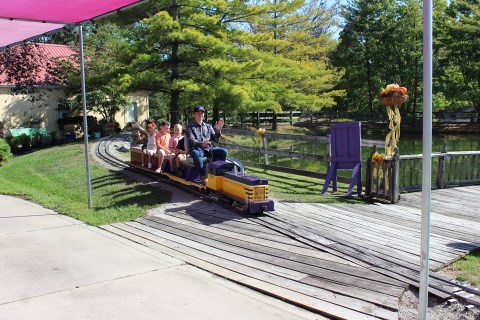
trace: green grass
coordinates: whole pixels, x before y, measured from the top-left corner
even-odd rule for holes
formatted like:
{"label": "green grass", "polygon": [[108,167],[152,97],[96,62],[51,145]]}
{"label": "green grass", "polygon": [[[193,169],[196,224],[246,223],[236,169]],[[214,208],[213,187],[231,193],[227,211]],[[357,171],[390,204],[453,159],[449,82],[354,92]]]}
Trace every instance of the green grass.
{"label": "green grass", "polygon": [[116,172],[107,169],[103,166],[94,161],[90,161],[90,169],[93,207],[89,210],[88,203],[85,160],[83,144],[75,143],[41,150],[12,159],[0,168],[0,193],[10,195],[19,196],[61,213],[75,218],[92,225],[99,225],[131,220],[145,215],[147,210],[171,200],[171,194],[157,188],[134,181],[129,181],[123,176]]}
{"label": "green grass", "polygon": [[456,275],[456,279],[460,281],[466,281],[473,285],[473,286],[480,287],[480,251],[476,251],[466,256],[460,260],[454,263],[448,267],[450,271],[453,271]]}
{"label": "green grass", "polygon": [[249,167],[247,170],[248,174],[268,179],[269,183],[269,193],[272,198],[278,201],[300,202],[311,203],[345,203],[343,202],[354,203],[363,202],[362,199],[356,198],[350,198],[344,197],[347,190],[348,185],[340,183],[338,185],[338,192],[334,195],[330,194],[331,188],[329,188],[329,193],[325,196],[321,196],[324,180],[280,172],[277,171],[265,170],[259,168]]}

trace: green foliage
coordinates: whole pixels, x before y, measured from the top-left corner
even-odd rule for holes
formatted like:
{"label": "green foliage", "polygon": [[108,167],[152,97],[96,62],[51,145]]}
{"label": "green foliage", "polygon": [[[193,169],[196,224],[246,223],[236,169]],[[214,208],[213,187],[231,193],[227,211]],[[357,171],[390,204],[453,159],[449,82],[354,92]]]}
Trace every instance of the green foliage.
{"label": "green foliage", "polygon": [[473,0],[459,0],[450,2],[443,20],[444,31],[439,46],[440,53],[438,79],[436,83],[437,87],[443,92],[452,109],[469,106],[474,107],[480,112],[480,82],[478,76],[480,73],[480,53],[478,49],[480,45],[480,2]]}
{"label": "green foliage", "polygon": [[333,65],[345,68],[346,72],[338,87],[347,91],[347,99],[340,100],[342,109],[352,111],[373,111],[378,103],[378,94],[387,83],[397,83],[410,89],[410,104],[416,104],[416,89],[415,84],[421,80],[421,55],[422,51],[421,40],[421,12],[420,0],[410,0],[403,2],[395,2],[387,0],[368,1],[364,0],[351,1],[343,8],[342,15],[346,23],[340,34],[340,42],[334,54]]}
{"label": "green foliage", "polygon": [[[336,45],[327,31],[331,20],[331,12],[317,1],[281,1],[274,5],[266,3],[256,4],[234,1],[179,1],[177,6],[168,1],[157,0],[137,12],[145,18],[139,22],[126,26],[125,40],[116,54],[117,62],[125,67],[117,69],[117,78],[129,84],[129,90],[144,90],[161,95],[168,104],[172,122],[177,122],[180,114],[191,109],[193,105],[202,104],[213,110],[213,119],[217,117],[220,110],[229,112],[249,110],[318,109],[335,105],[334,97],[342,95],[342,90],[332,90],[341,73],[329,67],[328,54]],[[272,15],[265,25],[262,21],[273,10],[284,18],[282,29],[273,34],[271,28],[276,18]],[[163,107],[155,101],[155,113],[163,114]],[[130,18],[119,21],[131,23]],[[301,13],[294,13],[301,8]]]}
{"label": "green foliage", "polygon": [[74,143],[42,150],[15,158],[0,167],[0,193],[21,196],[61,213],[75,218],[92,225],[99,225],[131,220],[145,215],[147,210],[160,205],[170,200],[170,193],[137,181],[130,181],[119,174],[111,171],[92,161],[90,168],[92,187],[92,196],[93,208],[89,209],[87,203],[86,177],[83,144]]}
{"label": "green foliage", "polygon": [[6,162],[13,157],[10,146],[4,139],[0,139],[0,166],[1,166]]}
{"label": "green foliage", "polygon": [[22,146],[22,150],[29,150],[31,146],[32,139],[29,135],[25,134],[20,134],[22,135],[18,136],[18,143]]}
{"label": "green foliage", "polygon": [[[129,99],[118,86],[110,85],[105,85],[89,91],[86,94],[86,100],[87,110],[89,110],[99,114],[108,121],[114,121],[116,113],[120,110],[121,107],[125,106],[129,103]],[[81,112],[82,108],[83,108],[81,95],[77,93],[74,98],[61,100],[70,110]]]}
{"label": "green foliage", "polygon": [[[363,0],[353,0],[343,7],[342,16],[345,22],[343,29],[340,34],[340,43],[333,56],[333,62],[336,67],[344,67],[346,71],[337,88],[346,90],[347,96],[338,100],[340,109],[352,111],[375,110],[375,105],[380,103],[377,98],[379,92],[386,84],[395,82],[409,89],[409,100],[401,110],[421,111],[423,86],[422,81],[422,3],[418,0],[393,1],[387,0],[367,1]],[[479,36],[480,28],[480,4],[475,0],[465,0],[451,1],[442,0],[434,2],[433,15],[433,110],[456,109],[461,107],[474,106],[480,111],[480,91],[478,77],[480,70]]]}
{"label": "green foliage", "polygon": [[480,251],[476,251],[466,256],[460,260],[456,262],[451,266],[447,268],[455,271],[457,280],[462,281],[466,281],[477,287],[480,287]]}

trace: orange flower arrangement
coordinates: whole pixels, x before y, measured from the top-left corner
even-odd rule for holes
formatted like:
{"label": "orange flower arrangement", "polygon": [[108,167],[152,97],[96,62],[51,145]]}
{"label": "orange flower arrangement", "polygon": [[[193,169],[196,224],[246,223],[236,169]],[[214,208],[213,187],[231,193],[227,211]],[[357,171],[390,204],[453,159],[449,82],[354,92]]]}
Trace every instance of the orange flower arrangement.
{"label": "orange flower arrangement", "polygon": [[263,128],[259,128],[256,132],[257,135],[263,137],[263,134],[264,136],[266,130]]}
{"label": "orange flower arrangement", "polygon": [[372,163],[377,163],[381,165],[384,161],[385,160],[385,156],[384,154],[380,154],[377,152],[375,152],[372,156]]}
{"label": "orange flower arrangement", "polygon": [[386,155],[390,157],[394,155],[394,151],[397,147],[397,144],[400,137],[400,133],[401,115],[399,109],[400,105],[407,101],[408,97],[408,91],[406,87],[403,87],[397,84],[389,84],[381,92],[379,97],[382,103],[386,105],[386,109],[389,121],[389,127],[390,131],[387,135],[385,141],[385,147]]}
{"label": "orange flower arrangement", "polygon": [[385,87],[380,94],[380,99],[382,103],[388,106],[398,106],[402,104],[407,101],[408,97],[408,94],[407,96],[408,91],[406,87],[399,86],[398,84],[390,84]]}

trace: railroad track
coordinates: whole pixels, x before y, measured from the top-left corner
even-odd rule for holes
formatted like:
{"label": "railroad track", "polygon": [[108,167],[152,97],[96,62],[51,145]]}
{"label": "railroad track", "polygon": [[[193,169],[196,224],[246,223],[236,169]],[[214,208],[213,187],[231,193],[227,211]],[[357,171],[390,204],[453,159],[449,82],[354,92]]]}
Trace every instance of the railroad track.
{"label": "railroad track", "polygon": [[[371,263],[364,261],[359,261],[358,256],[348,256],[348,252],[331,250],[325,244],[323,240],[330,240],[328,239],[319,239],[318,235],[310,234],[288,220],[285,220],[273,213],[267,212],[260,216],[248,216],[233,207],[220,203],[224,208],[241,216],[249,221],[262,226],[316,249],[329,252],[353,262]],[[125,160],[118,157],[111,150],[115,144],[119,143],[117,135],[100,140],[95,147],[95,155],[101,160],[113,167],[124,170],[130,170],[133,172],[170,185],[194,195],[201,199],[210,202],[216,202],[216,199],[212,199],[206,194],[192,188],[176,184],[165,178],[156,174],[150,173],[129,167]],[[445,299],[446,295],[452,298],[461,301],[465,304],[480,307],[480,290],[431,274],[432,283],[429,287],[437,291],[437,295]],[[406,274],[399,273],[398,279],[407,276],[410,285],[414,285],[418,278],[412,270],[407,270],[410,277]],[[391,271],[386,269],[382,271],[383,268],[377,265],[371,265],[371,268],[377,270],[378,272],[395,278]],[[458,287],[457,291],[444,290],[443,285],[446,287]]]}

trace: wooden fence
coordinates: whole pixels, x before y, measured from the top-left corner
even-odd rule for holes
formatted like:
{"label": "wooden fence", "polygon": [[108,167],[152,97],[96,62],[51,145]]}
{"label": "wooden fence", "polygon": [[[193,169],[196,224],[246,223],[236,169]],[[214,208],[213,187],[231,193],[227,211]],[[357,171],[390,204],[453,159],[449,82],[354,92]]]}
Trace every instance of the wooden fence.
{"label": "wooden fence", "polygon": [[[221,113],[220,117],[224,118],[227,123],[238,125],[242,127],[250,125],[251,126],[271,125],[275,120],[279,124],[288,124],[292,125],[297,122],[308,123],[327,123],[343,121],[348,118],[349,121],[372,122],[379,122],[386,123],[388,119],[387,113],[375,111],[371,112],[342,112],[334,110],[326,111],[288,111],[276,113],[270,111],[243,113],[238,114],[228,113]],[[433,121],[443,123],[474,123],[479,121],[479,116],[477,112],[452,112],[442,111],[433,114]],[[402,116],[403,124],[411,124],[422,123],[423,112],[410,112]]]}
{"label": "wooden fence", "polygon": [[[257,163],[249,161],[244,161],[249,165],[277,171],[325,179],[327,173],[302,170],[270,165],[268,156],[273,155],[287,158],[306,159],[325,163],[327,168],[330,161],[330,136],[299,135],[272,133],[265,133],[262,137],[262,142],[261,146],[257,147],[225,143],[219,143],[219,146],[232,150],[237,150],[261,155],[263,159],[263,163]],[[314,143],[323,143],[327,145],[324,154],[316,154],[300,152],[288,150],[281,150],[268,148],[267,139],[276,140],[287,140],[300,141]],[[222,129],[224,135],[231,135],[249,137],[257,136],[256,132],[243,130],[229,129]],[[383,143],[382,141],[363,139],[362,146],[366,146],[373,147],[374,145]],[[339,176],[338,181],[345,183],[349,183],[350,177],[345,177]]]}
{"label": "wooden fence", "polygon": [[[260,146],[250,146],[226,143],[220,143],[219,146],[232,150],[237,150],[257,154],[263,159],[263,163],[244,161],[248,165],[261,168],[311,177],[325,179],[327,172],[315,172],[270,165],[269,160],[270,155],[296,159],[306,159],[315,161],[324,162],[327,169],[330,161],[330,138],[326,136],[296,135],[289,134],[265,133],[262,137]],[[363,161],[362,167],[366,168],[363,182],[366,197],[386,200],[394,203],[398,201],[400,192],[417,191],[422,189],[422,155],[400,155],[396,154],[392,159],[388,159],[381,163],[373,164],[371,157]],[[447,152],[445,145],[443,152],[432,153],[432,188],[443,188],[475,184],[480,184],[480,151]],[[324,154],[317,154],[268,148],[267,140],[286,140],[301,141],[313,143],[323,143],[327,145]],[[229,129],[224,129],[223,134],[227,136],[235,136],[252,137],[256,136],[256,132],[243,130]],[[376,149],[376,145],[383,145],[383,141],[362,139],[362,146],[372,147],[372,156]],[[337,181],[345,183],[350,183],[350,177],[344,176],[339,176]]]}

